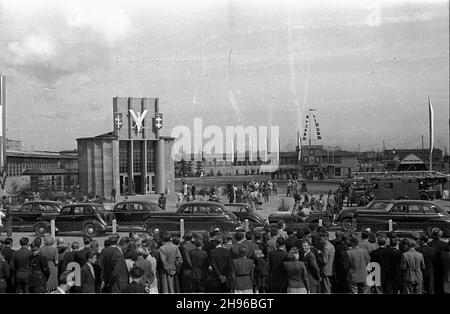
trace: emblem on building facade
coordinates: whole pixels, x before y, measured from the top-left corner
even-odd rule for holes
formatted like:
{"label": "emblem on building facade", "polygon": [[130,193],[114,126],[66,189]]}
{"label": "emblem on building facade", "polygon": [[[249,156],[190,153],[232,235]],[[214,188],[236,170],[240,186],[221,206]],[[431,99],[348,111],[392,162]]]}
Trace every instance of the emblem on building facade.
{"label": "emblem on building facade", "polygon": [[123,126],[123,120],[122,113],[116,113],[118,112],[114,113],[114,123],[118,130],[119,129]]}
{"label": "emblem on building facade", "polygon": [[163,126],[163,115],[160,113],[156,113],[155,116],[155,128],[157,129],[161,129]]}
{"label": "emblem on building facade", "polygon": [[133,109],[129,109],[129,111],[133,119],[134,123],[133,129],[134,128],[136,128],[138,133],[141,132],[144,127],[143,124],[144,119],[148,111],[149,110],[144,110],[141,115],[140,111],[136,113]]}

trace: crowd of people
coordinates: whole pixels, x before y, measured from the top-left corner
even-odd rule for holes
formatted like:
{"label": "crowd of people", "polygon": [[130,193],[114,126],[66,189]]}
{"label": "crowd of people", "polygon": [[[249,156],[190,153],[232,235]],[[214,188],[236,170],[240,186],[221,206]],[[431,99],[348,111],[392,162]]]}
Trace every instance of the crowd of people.
{"label": "crowd of people", "polygon": [[[82,249],[78,242],[66,243],[60,238],[55,241],[51,236],[37,237],[32,241],[25,237],[20,239],[20,249],[14,251],[12,238],[3,239],[0,257],[0,293],[194,293],[210,292],[215,293],[390,293],[420,294],[450,293],[450,244],[440,239],[442,231],[437,228],[432,230],[432,240],[424,235],[400,239],[393,233],[376,235],[369,230],[363,231],[360,237],[355,233],[338,231],[334,240],[330,241],[328,232],[315,224],[294,231],[281,222],[268,228],[268,232],[250,231],[245,233],[223,234],[217,229],[207,234],[187,234],[182,238],[158,230],[148,234],[131,234],[127,237],[112,235],[104,241],[104,248],[100,251],[98,242],[89,237],[84,237]],[[367,268],[370,261],[380,264],[380,284],[373,287],[367,287]],[[80,266],[80,285],[76,285],[72,273],[73,261]]]}
{"label": "crowd of people", "polygon": [[277,195],[277,188],[275,183],[269,179],[267,180],[257,180],[245,181],[239,186],[229,183],[224,187],[216,187],[216,185],[212,185],[209,189],[203,189],[197,193],[195,185],[187,183],[183,180],[181,190],[177,192],[177,209],[182,203],[196,200],[207,201],[221,202],[223,197],[230,203],[248,203],[252,209],[262,210],[262,204],[269,202],[270,195]]}

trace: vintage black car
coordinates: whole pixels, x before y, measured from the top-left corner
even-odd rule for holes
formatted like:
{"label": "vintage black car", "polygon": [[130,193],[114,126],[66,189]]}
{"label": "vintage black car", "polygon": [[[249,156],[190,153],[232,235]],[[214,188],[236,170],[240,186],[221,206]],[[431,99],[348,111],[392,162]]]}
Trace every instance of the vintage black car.
{"label": "vintage black car", "polygon": [[229,232],[244,231],[244,226],[235,215],[222,204],[217,202],[197,201],[192,202],[188,202],[181,205],[177,212],[168,212],[166,211],[152,212],[149,218],[145,221],[146,229],[151,230],[158,229],[166,231],[180,231],[180,220],[183,219],[185,232],[210,232],[217,228],[222,232]]}
{"label": "vintage black car", "polygon": [[114,218],[117,222],[118,231],[132,231],[134,227],[141,229],[145,227],[144,222],[151,217],[151,212],[159,212],[164,210],[155,203],[149,201],[139,200],[131,200],[117,203],[114,207],[111,212]]}
{"label": "vintage black car", "polygon": [[377,209],[382,209],[386,208],[386,207],[390,201],[391,200],[374,200],[369,203],[369,204],[365,206],[355,207],[348,207],[343,209],[336,217],[335,221],[340,224],[342,224],[344,228],[348,228],[352,226],[352,224],[356,210],[361,209],[366,209],[370,210]]}
{"label": "vintage black car", "polygon": [[228,210],[235,214],[243,224],[246,218],[249,222],[249,228],[263,229],[268,222],[262,218],[259,213],[252,209],[250,205],[246,203],[230,203],[228,204],[224,204]]}
{"label": "vintage black car", "polygon": [[[103,235],[108,231],[112,230],[111,221],[112,223],[112,215],[106,211],[103,205],[94,203],[74,203],[63,207],[60,214],[56,217],[55,224],[57,233],[62,233],[75,232],[92,237],[96,236]],[[36,230],[36,234],[42,234],[48,232],[49,225],[42,224],[41,228]]]}
{"label": "vintage black car", "polygon": [[434,227],[438,227],[443,231],[445,236],[450,236],[450,216],[433,202],[416,200],[392,200],[387,202],[385,207],[381,205],[368,208],[355,209],[354,218],[358,229],[368,227],[376,231],[387,231],[389,227],[389,220],[392,220],[392,229],[396,232],[402,233],[417,232],[423,232],[429,235]]}
{"label": "vintage black car", "polygon": [[18,208],[12,208],[11,212],[12,220],[12,228],[13,232],[30,232],[34,231],[41,225],[40,222],[48,222],[52,219],[56,218],[59,214],[63,205],[62,203],[53,201],[40,201],[34,201],[26,202]]}
{"label": "vintage black car", "polygon": [[332,222],[331,216],[323,212],[313,212],[308,216],[302,216],[294,212],[292,208],[287,211],[277,211],[269,215],[268,219],[270,224],[278,223],[281,220],[285,222],[287,227],[294,228],[305,227],[310,223],[314,223],[319,224],[319,220],[321,220],[324,226],[330,226]]}

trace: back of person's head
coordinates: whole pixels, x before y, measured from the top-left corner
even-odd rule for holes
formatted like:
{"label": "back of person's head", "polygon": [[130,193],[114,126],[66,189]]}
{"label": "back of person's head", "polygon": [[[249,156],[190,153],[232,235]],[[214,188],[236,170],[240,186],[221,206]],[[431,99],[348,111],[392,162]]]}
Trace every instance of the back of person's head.
{"label": "back of person's head", "polygon": [[3,244],[6,246],[12,246],[13,244],[13,239],[9,237],[7,238],[3,241]]}
{"label": "back of person's head", "polygon": [[386,239],[383,237],[379,237],[377,240],[377,244],[380,246],[384,246],[386,243]]}
{"label": "back of person's head", "polygon": [[312,222],[308,224],[308,227],[311,232],[315,231],[317,228],[318,227],[317,223],[313,222]]}
{"label": "back of person's head", "polygon": [[393,248],[397,246],[398,242],[397,238],[390,238],[389,243],[389,247]]}
{"label": "back of person's head", "polygon": [[163,242],[169,242],[171,241],[171,237],[170,234],[166,233],[165,233],[163,237]]}
{"label": "back of person's head", "polygon": [[130,277],[134,279],[137,279],[143,277],[144,273],[144,270],[141,268],[137,266],[133,266],[131,270],[130,271]]}
{"label": "back of person's head", "polygon": [[226,242],[231,242],[233,240],[234,236],[231,234],[227,234],[226,237]]}
{"label": "back of person's head", "polygon": [[125,259],[129,259],[133,261],[137,261],[138,257],[138,254],[136,249],[130,249],[125,252],[124,257]]}
{"label": "back of person's head", "polygon": [[246,238],[246,240],[250,241],[254,239],[254,233],[250,231],[248,231],[245,236]]}
{"label": "back of person's head", "polygon": [[288,236],[292,236],[294,233],[294,229],[290,227],[288,227],[286,231],[286,232]]}
{"label": "back of person's head", "polygon": [[247,247],[243,245],[241,245],[238,250],[239,256],[246,256],[248,251]]}
{"label": "back of person's head", "polygon": [[349,246],[353,248],[359,245],[359,240],[357,238],[353,237],[351,237],[349,241]]}
{"label": "back of person's head", "polygon": [[424,244],[428,243],[429,239],[429,238],[426,234],[422,234],[420,238],[421,243],[425,243]]}
{"label": "back of person's head", "polygon": [[186,241],[191,241],[192,239],[192,234],[185,234],[184,239]]}
{"label": "back of person's head", "polygon": [[41,237],[37,237],[33,240],[32,245],[39,248],[39,246],[40,248],[42,244],[42,240]]}
{"label": "back of person's head", "polygon": [[111,246],[111,244],[110,239],[105,239],[104,242],[104,246],[105,248]]}
{"label": "back of person's head", "polygon": [[201,249],[202,247],[202,242],[198,240],[196,240],[192,243],[196,246],[194,247]]}
{"label": "back of person's head", "polygon": [[320,226],[317,228],[317,232],[319,233],[323,233],[327,231],[326,230],[324,226]]}
{"label": "back of person's head", "polygon": [[72,251],[77,251],[79,248],[79,243],[77,241],[73,241],[75,242],[72,242],[71,247]]}
{"label": "back of person's head", "polygon": [[234,236],[235,236],[235,240],[238,242],[242,240],[243,240],[244,236],[243,233],[239,232],[236,232]]}
{"label": "back of person's head", "polygon": [[83,238],[83,242],[85,246],[89,245],[91,244],[93,240],[92,237],[88,236],[84,236]]}
{"label": "back of person's head", "polygon": [[369,234],[368,232],[364,230],[364,231],[361,232],[361,238],[364,240],[369,238]]}
{"label": "back of person's head", "polygon": [[278,229],[276,228],[271,228],[270,231],[270,236],[273,237],[278,235]]}
{"label": "back of person's head", "polygon": [[29,244],[29,239],[28,237],[24,237],[20,239],[19,242],[21,246],[25,246]]}
{"label": "back of person's head", "polygon": [[213,241],[214,241],[215,247],[216,247],[222,244],[223,238],[224,237],[216,236]]}
{"label": "back of person's head", "polygon": [[284,225],[284,222],[283,221],[279,221],[277,224],[277,228],[280,229],[282,229]]}
{"label": "back of person's head", "polygon": [[410,248],[415,248],[417,244],[416,241],[417,240],[412,239],[408,239],[407,243],[407,247]]}
{"label": "back of person's head", "polygon": [[115,235],[111,235],[109,238],[109,241],[111,246],[116,245],[117,245],[117,244],[119,240],[119,235],[117,234],[113,234]]}
{"label": "back of person's head", "polygon": [[255,241],[259,241],[262,240],[262,234],[260,232],[256,232],[255,231],[254,236]]}
{"label": "back of person's head", "polygon": [[216,234],[216,231],[214,230],[209,232],[209,236],[210,238],[214,238]]}
{"label": "back of person's head", "polygon": [[180,243],[180,238],[178,236],[174,236],[172,239],[172,243],[176,245],[179,245]]}
{"label": "back of person's head", "polygon": [[276,246],[279,247],[281,247],[285,245],[285,239],[282,237],[278,237],[280,238],[277,238],[276,242]]}

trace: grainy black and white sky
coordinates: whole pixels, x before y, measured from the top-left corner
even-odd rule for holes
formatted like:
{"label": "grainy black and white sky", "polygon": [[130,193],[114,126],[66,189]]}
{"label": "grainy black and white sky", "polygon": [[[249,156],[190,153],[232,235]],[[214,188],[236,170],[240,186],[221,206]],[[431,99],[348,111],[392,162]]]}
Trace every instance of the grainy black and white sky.
{"label": "grainy black and white sky", "polygon": [[112,131],[112,100],[114,96],[159,97],[165,119],[163,133],[169,135],[175,125],[193,126],[193,117],[201,117],[204,125],[279,125],[281,149],[289,149],[295,146],[297,128],[302,133],[307,108],[316,108],[323,139],[312,143],[338,146],[351,150],[381,149],[383,139],[388,148],[420,148],[422,134],[428,147],[428,95],[435,109],[436,146],[442,149],[449,146],[449,1],[418,1],[310,1],[168,0],[164,1],[112,0],[104,1],[0,0],[0,72],[7,76],[7,132],[9,138],[22,140],[25,147],[43,150],[58,150],[76,148],[76,137],[92,136]]}

